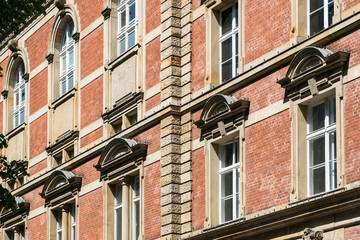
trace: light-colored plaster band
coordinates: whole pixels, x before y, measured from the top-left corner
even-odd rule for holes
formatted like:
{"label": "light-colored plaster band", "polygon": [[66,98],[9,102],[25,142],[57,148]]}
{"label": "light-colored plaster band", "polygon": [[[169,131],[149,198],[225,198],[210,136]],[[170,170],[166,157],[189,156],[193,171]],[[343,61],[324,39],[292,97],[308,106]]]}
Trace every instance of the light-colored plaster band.
{"label": "light-colored plaster band", "polygon": [[43,106],[41,109],[40,109],[30,116],[29,117],[29,124],[33,122],[37,119],[41,117],[43,115],[47,113],[48,109],[48,105]]}
{"label": "light-colored plaster band", "polygon": [[160,83],[150,88],[145,91],[145,100],[146,100],[160,93]]}
{"label": "light-colored plaster band", "polygon": [[85,136],[99,128],[103,125],[103,120],[104,119],[100,118],[99,119],[92,123],[80,130],[80,138],[84,137]]}
{"label": "light-colored plaster band", "polygon": [[85,186],[82,187],[80,192],[79,196],[83,196],[84,195],[101,187],[102,187],[102,182],[99,181],[101,180],[96,180],[90,183]]}
{"label": "light-colored plaster band", "polygon": [[145,35],[144,39],[144,43],[147,44],[156,38],[160,36],[161,32],[161,26],[159,26],[147,34]]}
{"label": "light-colored plaster band", "polygon": [[45,151],[43,152],[31,159],[30,159],[29,163],[29,167],[31,167],[42,161],[47,158],[47,152]]}
{"label": "light-colored plaster band", "polygon": [[83,88],[84,87],[99,77],[104,73],[104,68],[103,66],[97,69],[93,72],[84,78],[80,81],[80,88]]}

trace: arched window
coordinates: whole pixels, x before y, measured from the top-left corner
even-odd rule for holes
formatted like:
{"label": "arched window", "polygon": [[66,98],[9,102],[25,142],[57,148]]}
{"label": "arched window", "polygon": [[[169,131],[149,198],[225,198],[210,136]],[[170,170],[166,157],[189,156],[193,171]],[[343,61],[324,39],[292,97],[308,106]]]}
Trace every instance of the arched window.
{"label": "arched window", "polygon": [[24,78],[24,73],[25,75],[24,69],[24,65],[22,61],[19,65],[15,76],[13,90],[14,88],[14,99],[13,114],[14,118],[13,120],[14,128],[15,128],[24,122],[25,118],[25,84],[26,82]]}
{"label": "arched window", "polygon": [[63,95],[74,87],[74,48],[75,42],[72,36],[73,36],[74,32],[74,24],[72,21],[67,24],[61,39],[60,56],[60,96],[62,96]]}

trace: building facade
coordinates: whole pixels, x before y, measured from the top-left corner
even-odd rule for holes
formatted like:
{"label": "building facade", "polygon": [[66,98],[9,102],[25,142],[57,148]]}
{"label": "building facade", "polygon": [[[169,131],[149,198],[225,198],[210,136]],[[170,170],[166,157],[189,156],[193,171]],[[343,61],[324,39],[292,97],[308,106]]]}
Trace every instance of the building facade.
{"label": "building facade", "polygon": [[289,239],[360,240],[360,234],[360,24],[360,0],[280,0],[276,1],[246,0],[231,1],[219,0],[48,0],[44,3],[46,14],[29,20],[18,35],[10,34],[0,38],[0,63],[4,75],[0,82],[0,130],[6,137],[10,146],[2,151],[11,160],[21,160],[27,163],[29,176],[19,176],[16,184],[3,183],[16,197],[18,212],[0,211],[1,240],[55,240],[206,239]]}

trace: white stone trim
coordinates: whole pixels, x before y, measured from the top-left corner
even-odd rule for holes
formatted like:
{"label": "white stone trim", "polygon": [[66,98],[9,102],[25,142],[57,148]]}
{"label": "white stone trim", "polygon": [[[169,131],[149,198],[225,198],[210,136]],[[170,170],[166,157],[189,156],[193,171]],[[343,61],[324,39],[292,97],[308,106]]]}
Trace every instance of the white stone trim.
{"label": "white stone trim", "polygon": [[161,25],[156,28],[152,30],[152,31],[145,35],[144,39],[144,43],[147,44],[156,38],[160,36],[161,32]]}
{"label": "white stone trim", "polygon": [[80,130],[80,135],[79,133],[80,138],[81,138],[96,130],[101,127],[102,127],[103,123],[103,119],[101,118],[99,118],[99,119],[95,121],[87,126]]}
{"label": "white stone trim", "polygon": [[33,78],[41,72],[46,69],[48,65],[48,61],[46,60],[39,65],[32,71],[30,72],[29,77],[30,81]]}
{"label": "white stone trim", "polygon": [[44,160],[46,160],[47,156],[47,152],[45,151],[41,153],[33,158],[29,160],[29,168],[35,165]]}
{"label": "white stone trim", "polygon": [[154,86],[150,88],[145,91],[145,100],[149,99],[154,96],[160,93],[161,89],[160,88],[160,83],[159,83]]}
{"label": "white stone trim", "polygon": [[204,147],[204,141],[200,141],[200,138],[193,140],[192,143],[192,151],[194,151],[200,148]]}
{"label": "white stone trim", "polygon": [[83,88],[84,87],[102,75],[103,75],[104,71],[104,67],[102,65],[101,67],[97,69],[93,72],[91,73],[80,81],[80,88]]}
{"label": "white stone trim", "polygon": [[144,166],[148,166],[158,161],[160,161],[161,155],[161,150],[157,151],[151,154],[146,156],[146,158],[144,162]]}
{"label": "white stone trim", "polygon": [[268,106],[253,113],[249,114],[248,118],[245,122],[245,127],[248,127],[254,124],[279,113],[287,109],[289,109],[290,105],[289,102],[284,103],[283,100],[281,100],[269,106]]}
{"label": "white stone trim", "polygon": [[41,206],[41,207],[35,209],[29,212],[28,219],[29,220],[38,216],[42,214],[46,213],[46,209],[45,206]]}
{"label": "white stone trim", "polygon": [[[94,21],[84,29],[82,30],[80,34],[80,38],[81,40],[83,39],[103,24],[103,16],[100,17]],[[98,46],[101,47],[103,46]]]}
{"label": "white stone trim", "polygon": [[29,117],[29,124],[33,122],[37,119],[40,118],[40,117],[48,112],[48,105],[45,105],[33,114],[30,116]]}
{"label": "white stone trim", "polygon": [[158,105],[149,110],[145,112],[144,117],[145,115],[145,118],[161,110],[162,107],[161,104]]}

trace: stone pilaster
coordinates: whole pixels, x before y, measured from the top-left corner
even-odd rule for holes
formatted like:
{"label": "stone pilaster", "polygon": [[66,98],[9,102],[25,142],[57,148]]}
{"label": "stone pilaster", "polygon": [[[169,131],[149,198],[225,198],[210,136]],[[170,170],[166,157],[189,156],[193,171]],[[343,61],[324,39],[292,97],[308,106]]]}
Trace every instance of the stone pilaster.
{"label": "stone pilaster", "polygon": [[[191,145],[191,126],[192,118],[191,113],[177,113],[164,118],[161,122],[161,220],[162,225],[161,232],[162,238],[167,239],[179,239],[191,232],[192,224],[191,218],[192,190]],[[161,71],[160,75],[161,83],[161,100],[163,106],[174,105],[180,105],[191,99],[191,10],[192,6],[191,1],[171,0],[162,0],[161,3]]]}

